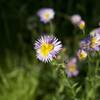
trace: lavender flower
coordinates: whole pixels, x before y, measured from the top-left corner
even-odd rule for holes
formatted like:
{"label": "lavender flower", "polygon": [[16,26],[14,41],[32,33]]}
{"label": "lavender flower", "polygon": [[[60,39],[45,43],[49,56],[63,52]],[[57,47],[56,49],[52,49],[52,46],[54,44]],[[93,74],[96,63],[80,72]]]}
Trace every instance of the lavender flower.
{"label": "lavender flower", "polygon": [[88,38],[86,38],[80,42],[80,48],[87,51],[100,51],[100,28],[98,28],[96,29],[91,32],[90,33],[87,37]]}
{"label": "lavender flower", "polygon": [[77,59],[75,58],[73,58],[67,63],[66,68],[66,72],[68,77],[77,76],[79,73],[79,71],[78,71],[76,63],[77,63]]}
{"label": "lavender flower", "polygon": [[55,13],[53,9],[51,8],[44,8],[40,9],[37,13],[37,14],[40,18],[40,21],[44,23],[47,23],[54,18]]}
{"label": "lavender flower", "polygon": [[90,46],[92,51],[94,50],[95,51],[100,51],[100,39],[96,37],[92,37],[90,41],[91,41],[91,42]]}
{"label": "lavender flower", "polygon": [[90,44],[91,50],[100,51],[100,28],[96,28],[98,29],[95,29],[91,32],[90,33],[91,38],[90,41],[91,43]]}
{"label": "lavender flower", "polygon": [[80,49],[87,51],[91,50],[90,49],[90,35],[87,36],[87,37],[80,42]]}
{"label": "lavender flower", "polygon": [[100,28],[97,28],[95,29],[90,32],[90,36],[98,36],[99,35],[100,37]]}
{"label": "lavender flower", "polygon": [[56,57],[56,56],[59,52],[61,50],[62,46],[61,42],[59,41],[58,40],[56,37],[52,36],[48,36],[44,35],[46,36],[41,36],[41,38],[36,41],[35,44],[35,49],[37,54],[37,58],[41,61],[45,62],[49,62],[52,61],[53,58]]}
{"label": "lavender flower", "polygon": [[78,24],[81,20],[81,16],[77,14],[73,15],[72,15],[70,19],[72,23],[72,24],[77,25],[78,25]]}

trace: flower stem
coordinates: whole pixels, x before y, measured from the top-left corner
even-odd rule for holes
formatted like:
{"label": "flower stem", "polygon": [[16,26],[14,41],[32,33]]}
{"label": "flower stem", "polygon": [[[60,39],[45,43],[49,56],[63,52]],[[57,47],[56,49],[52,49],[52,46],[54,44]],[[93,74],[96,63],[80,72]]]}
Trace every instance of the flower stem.
{"label": "flower stem", "polygon": [[54,31],[53,24],[50,20],[50,34],[54,34]]}

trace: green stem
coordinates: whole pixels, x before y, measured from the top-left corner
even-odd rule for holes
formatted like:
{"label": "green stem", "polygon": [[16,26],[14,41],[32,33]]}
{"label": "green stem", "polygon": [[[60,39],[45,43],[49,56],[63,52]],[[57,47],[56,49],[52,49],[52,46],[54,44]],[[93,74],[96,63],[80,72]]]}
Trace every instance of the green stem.
{"label": "green stem", "polygon": [[[89,55],[88,57],[89,61],[88,62],[88,73],[86,79],[86,100],[91,100],[89,99],[94,100],[95,100],[95,86],[94,88],[95,84],[95,78],[94,73],[92,69],[93,69],[93,65],[91,63],[93,62],[91,57]],[[89,92],[89,90],[90,90],[90,91]]]}
{"label": "green stem", "polygon": [[50,34],[54,34],[54,31],[53,24],[50,20]]}
{"label": "green stem", "polygon": [[72,88],[72,84],[70,80],[66,78],[66,82],[71,91],[73,99],[73,100],[77,100],[75,91],[73,87]]}
{"label": "green stem", "polygon": [[82,32],[83,32],[83,36],[85,36],[85,29],[83,29]]}

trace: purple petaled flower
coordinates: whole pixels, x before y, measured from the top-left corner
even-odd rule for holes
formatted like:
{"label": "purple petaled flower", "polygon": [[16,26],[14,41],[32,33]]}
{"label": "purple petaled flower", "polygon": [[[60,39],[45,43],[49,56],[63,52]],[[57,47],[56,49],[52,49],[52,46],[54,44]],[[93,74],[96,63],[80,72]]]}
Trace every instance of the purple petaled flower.
{"label": "purple petaled flower", "polygon": [[56,37],[52,36],[48,36],[44,35],[46,36],[41,36],[41,38],[36,41],[35,44],[35,49],[37,54],[37,58],[41,61],[46,62],[50,62],[55,56],[56,58],[56,56],[59,52],[61,50],[62,46],[61,42],[59,41],[58,40]]}
{"label": "purple petaled flower", "polygon": [[55,13],[53,9],[51,8],[44,8],[40,9],[37,13],[37,14],[40,18],[40,21],[46,24],[47,23],[54,18]]}
{"label": "purple petaled flower", "polygon": [[79,73],[79,71],[78,71],[76,63],[77,63],[77,59],[75,58],[73,58],[67,63],[66,68],[66,72],[68,77],[77,76]]}
{"label": "purple petaled flower", "polygon": [[80,42],[80,49],[88,51],[89,49],[90,51],[90,35],[87,36],[87,37]]}
{"label": "purple petaled flower", "polygon": [[91,50],[98,51],[100,51],[100,28],[98,28],[96,29],[91,32],[90,33],[91,38],[90,41],[91,42],[90,45]]}
{"label": "purple petaled flower", "polygon": [[80,48],[86,51],[100,51],[100,28],[98,28],[96,29],[91,32],[90,33],[87,37],[88,38],[86,38],[80,42]]}

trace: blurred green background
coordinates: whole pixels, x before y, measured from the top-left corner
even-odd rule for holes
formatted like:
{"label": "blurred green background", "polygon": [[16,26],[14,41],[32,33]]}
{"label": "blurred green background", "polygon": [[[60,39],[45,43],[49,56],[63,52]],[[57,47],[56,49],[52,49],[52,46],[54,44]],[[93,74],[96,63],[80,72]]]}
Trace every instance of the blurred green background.
{"label": "blurred green background", "polygon": [[[44,64],[38,61],[36,58],[34,50],[34,41],[42,34],[40,33],[45,33],[49,32],[49,24],[45,25],[39,21],[38,17],[36,16],[36,12],[41,8],[45,7],[49,7],[54,9],[56,14],[54,19],[53,20],[53,26],[55,35],[60,39],[65,47],[68,48],[69,52],[68,52],[71,57],[75,52],[75,51],[78,47],[78,42],[81,38],[81,31],[77,29],[66,19],[62,16],[67,15],[80,14],[85,21],[86,23],[86,27],[89,28],[85,31],[88,33],[92,29],[96,27],[98,27],[98,23],[100,22],[100,0],[0,0],[0,100],[74,100],[68,90],[60,75],[59,75],[54,71],[55,67],[50,66],[50,64]],[[82,95],[86,95],[84,94],[78,94],[78,95],[80,99],[78,100],[86,100],[81,98]],[[84,89],[84,83],[83,85],[81,81],[80,82],[83,86]],[[78,81],[81,78],[79,77]],[[77,80],[78,79],[74,80],[76,82]],[[84,78],[84,74],[83,76],[83,80]],[[75,42],[72,41],[74,40]]]}

